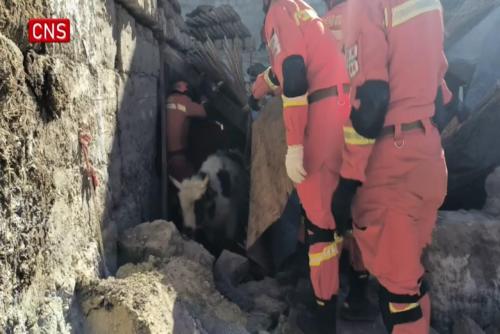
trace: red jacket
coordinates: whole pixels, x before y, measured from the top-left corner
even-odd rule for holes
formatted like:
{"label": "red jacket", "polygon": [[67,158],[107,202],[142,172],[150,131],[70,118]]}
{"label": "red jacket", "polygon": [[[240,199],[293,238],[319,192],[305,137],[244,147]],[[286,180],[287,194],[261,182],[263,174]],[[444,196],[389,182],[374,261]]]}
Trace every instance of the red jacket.
{"label": "red jacket", "polygon": [[[340,58],[335,40],[315,11],[305,2],[301,0],[278,0],[271,5],[265,20],[265,36],[269,53],[271,67],[282,87],[286,86],[283,74],[283,63],[289,56],[301,56],[304,60],[307,72],[308,90],[309,94],[321,89],[337,85],[339,80],[337,73],[339,60],[335,58]],[[302,145],[304,141],[305,131],[308,121],[308,103],[306,95],[290,99],[283,96],[284,118],[288,145]]]}
{"label": "red jacket", "polygon": [[198,117],[202,118],[206,117],[206,111],[202,105],[194,102],[186,95],[178,93],[173,93],[168,97],[167,104],[167,140],[168,152],[174,152],[184,150],[187,148],[187,143],[189,130],[190,120],[191,117]]}
{"label": "red jacket", "polygon": [[[348,71],[351,78],[351,99],[353,106],[358,107],[360,102],[355,100],[356,89],[368,80],[380,80],[388,82],[390,87],[390,103],[385,122],[385,126],[407,123],[433,117],[435,109],[434,105],[439,86],[443,91],[445,103],[451,101],[451,94],[444,81],[444,76],[447,70],[447,62],[443,49],[444,31],[443,27],[442,8],[439,0],[349,0],[345,26],[345,49]],[[346,145],[341,173],[344,178],[359,180],[363,182],[365,178],[365,170],[375,141],[362,137],[349,124],[344,129]]]}
{"label": "red jacket", "polygon": [[331,58],[338,59],[337,74],[337,78],[340,84],[345,85],[350,85],[350,79],[347,70],[343,53],[343,48],[344,44],[343,37],[343,22],[345,15],[346,5],[346,1],[336,6],[326,13],[323,19],[327,28],[331,31],[333,35],[337,42],[339,52],[338,50],[337,54],[339,55]]}

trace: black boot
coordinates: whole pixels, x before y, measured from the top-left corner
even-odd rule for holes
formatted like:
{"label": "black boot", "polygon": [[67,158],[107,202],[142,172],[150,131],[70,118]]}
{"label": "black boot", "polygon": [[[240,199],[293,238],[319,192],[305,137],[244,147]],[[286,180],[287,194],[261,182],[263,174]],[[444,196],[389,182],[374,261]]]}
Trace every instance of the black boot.
{"label": "black boot", "polygon": [[336,310],[337,298],[335,295],[331,300],[324,302],[319,303],[314,315],[305,313],[300,314],[297,319],[297,324],[299,328],[303,333],[308,334],[336,334]]}
{"label": "black boot", "polygon": [[369,278],[369,274],[366,272],[356,272],[351,267],[349,275],[349,292],[340,310],[340,315],[342,319],[350,321],[363,321],[370,322],[375,321],[378,315],[378,308],[367,299],[367,287]]}

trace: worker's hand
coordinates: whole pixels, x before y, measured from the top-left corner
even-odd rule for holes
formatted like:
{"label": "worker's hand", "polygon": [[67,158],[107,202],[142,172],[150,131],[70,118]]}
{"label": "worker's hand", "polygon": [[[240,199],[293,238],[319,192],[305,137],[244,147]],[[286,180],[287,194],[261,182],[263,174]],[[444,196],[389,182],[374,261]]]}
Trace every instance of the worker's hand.
{"label": "worker's hand", "polygon": [[307,174],[303,166],[303,145],[295,145],[293,146],[288,146],[288,150],[286,155],[286,159],[285,163],[288,176],[296,184],[302,183],[307,176]]}
{"label": "worker's hand", "polygon": [[331,206],[333,215],[335,219],[336,226],[336,230],[339,235],[344,235],[347,231],[352,229],[352,220],[351,207],[353,199],[356,193],[357,189],[361,184],[359,181],[355,180],[346,179],[341,177],[337,188],[333,196]]}
{"label": "worker's hand", "polygon": [[259,101],[252,95],[250,95],[250,96],[247,103],[251,109],[255,111],[259,111],[260,109]]}

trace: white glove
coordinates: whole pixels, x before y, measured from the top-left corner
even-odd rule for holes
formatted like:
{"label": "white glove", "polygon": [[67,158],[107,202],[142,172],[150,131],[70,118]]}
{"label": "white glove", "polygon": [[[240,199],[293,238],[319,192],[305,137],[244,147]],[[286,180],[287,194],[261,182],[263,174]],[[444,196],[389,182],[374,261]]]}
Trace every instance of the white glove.
{"label": "white glove", "polygon": [[295,145],[293,146],[288,146],[288,150],[286,155],[286,159],[285,163],[288,176],[294,183],[299,184],[303,182],[307,175],[307,174],[303,166],[303,145]]}

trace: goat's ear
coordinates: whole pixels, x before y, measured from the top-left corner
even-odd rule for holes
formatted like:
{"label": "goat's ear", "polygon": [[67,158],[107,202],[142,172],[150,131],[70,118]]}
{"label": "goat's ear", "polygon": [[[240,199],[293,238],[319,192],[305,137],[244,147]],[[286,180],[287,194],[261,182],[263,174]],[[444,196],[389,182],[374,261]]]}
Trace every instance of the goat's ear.
{"label": "goat's ear", "polygon": [[170,179],[173,184],[176,188],[180,190],[181,186],[181,183],[171,176],[169,176]]}

